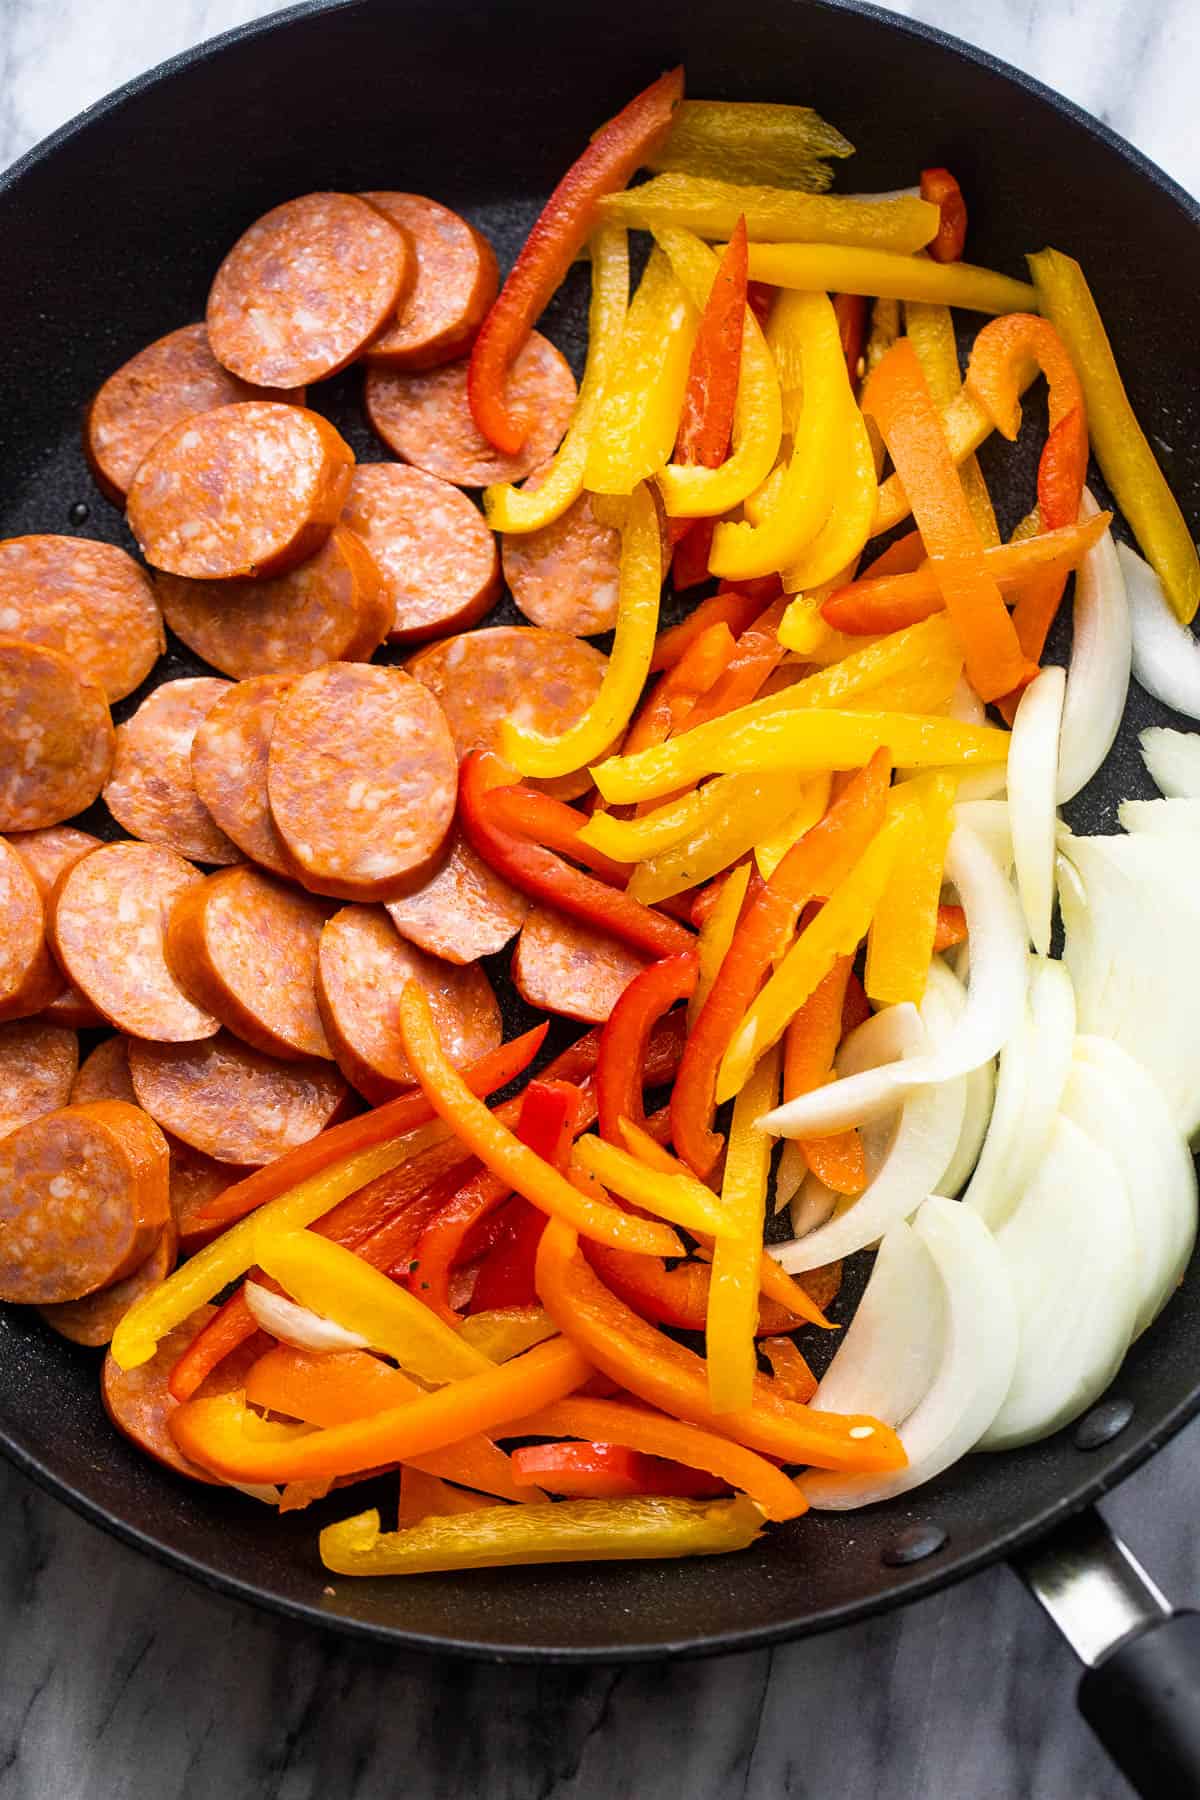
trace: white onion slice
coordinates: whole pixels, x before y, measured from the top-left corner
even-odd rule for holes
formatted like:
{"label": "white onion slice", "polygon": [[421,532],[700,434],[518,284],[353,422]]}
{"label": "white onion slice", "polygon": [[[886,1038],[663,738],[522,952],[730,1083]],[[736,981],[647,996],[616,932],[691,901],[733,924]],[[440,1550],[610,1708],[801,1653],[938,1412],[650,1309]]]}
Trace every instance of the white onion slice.
{"label": "white onion slice", "polygon": [[1118,544],[1117,553],[1126,589],[1132,632],[1132,673],[1144,690],[1177,712],[1200,720],[1200,644],[1189,627],[1183,624],[1173,612],[1156,572],[1128,545]]}
{"label": "white onion slice", "polygon": [[960,825],[953,831],[946,859],[946,877],[956,888],[965,911],[971,950],[967,1003],[953,1033],[937,1051],[837,1080],[781,1106],[757,1120],[758,1128],[779,1136],[814,1136],[835,1132],[894,1108],[904,1096],[924,1086],[957,1080],[996,1055],[1019,1024],[1026,991],[1028,959],[1025,925],[1015,893],[999,864],[976,836]]}
{"label": "white onion slice", "polygon": [[1011,1217],[996,1233],[995,1244],[1008,1275],[1019,1324],[1019,1343],[1011,1385],[980,1446],[985,1449],[1007,1449],[1033,1442],[1079,1416],[1110,1385],[1131,1340],[1141,1298],[1131,1202],[1114,1159],[1067,1117],[1059,1115],[1044,1161]]}
{"label": "white onion slice", "polygon": [[803,1474],[799,1483],[814,1509],[847,1510],[901,1495],[935,1477],[973,1448],[990,1425],[1009,1388],[1016,1360],[1018,1335],[1016,1311],[1007,1274],[994,1239],[976,1215],[958,1202],[932,1195],[918,1211],[913,1228],[934,1259],[943,1285],[945,1313],[944,1351],[934,1382],[899,1431],[909,1460],[905,1468],[880,1475],[852,1475],[823,1471]]}
{"label": "white onion slice", "polygon": [[964,675],[960,675],[948,708],[948,716],[960,722],[982,725],[987,722],[986,709],[977,692]]}
{"label": "white onion slice", "polygon": [[936,1185],[939,1192],[949,1197],[957,1196],[970,1178],[977,1164],[987,1133],[994,1101],[996,1071],[994,1062],[990,1060],[965,1077],[965,1105],[963,1122],[957,1146],[949,1164]]}
{"label": "white onion slice", "polygon": [[1008,796],[1012,846],[1017,886],[1034,951],[1045,957],[1049,953],[1054,900],[1055,833],[1057,818],[1055,798],[1066,676],[1061,668],[1045,667],[1023,692],[1014,718],[1008,761]]}
{"label": "white onion slice", "polygon": [[899,1221],[884,1235],[863,1296],[810,1405],[820,1411],[870,1415],[896,1428],[908,1418],[932,1385],[943,1351],[945,1298],[937,1267],[926,1245],[908,1223]]}
{"label": "white onion slice", "polygon": [[785,1140],[775,1174],[774,1193],[774,1211],[779,1212],[792,1203],[805,1179],[809,1168],[802,1148],[798,1140]]}
{"label": "white onion slice", "polygon": [[804,1177],[798,1191],[791,1200],[790,1219],[794,1236],[801,1239],[827,1222],[836,1210],[839,1196],[819,1180],[814,1173],[809,1172]]}
{"label": "white onion slice", "polygon": [[966,771],[958,780],[956,794],[959,801],[967,804],[992,800],[1005,794],[1007,781],[1007,768],[1005,763],[997,762]]}
{"label": "white onion slice", "polygon": [[[1057,793],[1059,805],[1073,798],[1097,772],[1115,740],[1124,709],[1131,669],[1132,645],[1129,612],[1122,573],[1110,529],[1084,556],[1076,573],[1073,615],[1073,641],[1062,716]],[[1088,490],[1084,490],[1079,511],[1080,521],[1093,517],[1100,510]]]}
{"label": "white onion slice", "polygon": [[961,795],[955,803],[954,823],[965,827],[977,835],[1005,871],[1011,868],[1013,860],[1012,834],[1008,800],[1002,799],[962,800]]}
{"label": "white onion slice", "polygon": [[1200,841],[1200,799],[1164,799],[1154,800],[1128,800],[1121,802],[1118,811],[1119,822],[1124,830],[1133,835],[1143,834],[1157,836],[1191,835]]}
{"label": "white onion slice", "polygon": [[325,1352],[369,1348],[368,1340],[284,1296],[276,1294],[256,1282],[247,1281],[244,1286],[245,1301],[260,1327],[284,1343],[296,1348],[316,1352]]}
{"label": "white onion slice", "polygon": [[1147,771],[1162,794],[1168,798],[1200,799],[1200,734],[1163,727],[1148,727],[1139,734],[1139,741]]}

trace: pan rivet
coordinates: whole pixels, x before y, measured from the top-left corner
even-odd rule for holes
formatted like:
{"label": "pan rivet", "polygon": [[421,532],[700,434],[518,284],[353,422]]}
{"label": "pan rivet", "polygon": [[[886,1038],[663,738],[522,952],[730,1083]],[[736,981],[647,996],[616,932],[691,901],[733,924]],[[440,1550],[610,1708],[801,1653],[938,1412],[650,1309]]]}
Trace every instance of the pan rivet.
{"label": "pan rivet", "polygon": [[1076,1427],[1073,1442],[1078,1449],[1086,1451],[1098,1449],[1110,1441],[1126,1427],[1133,1416],[1134,1408],[1131,1401],[1121,1398],[1114,1398],[1103,1402],[1091,1410]]}
{"label": "pan rivet", "polygon": [[912,1526],[899,1534],[888,1548],[882,1552],[882,1560],[887,1566],[901,1567],[920,1561],[940,1550],[947,1542],[948,1534],[944,1528],[927,1523]]}
{"label": "pan rivet", "polygon": [[77,525],[83,524],[90,517],[90,508],[86,502],[78,501],[71,505],[68,516],[70,523]]}

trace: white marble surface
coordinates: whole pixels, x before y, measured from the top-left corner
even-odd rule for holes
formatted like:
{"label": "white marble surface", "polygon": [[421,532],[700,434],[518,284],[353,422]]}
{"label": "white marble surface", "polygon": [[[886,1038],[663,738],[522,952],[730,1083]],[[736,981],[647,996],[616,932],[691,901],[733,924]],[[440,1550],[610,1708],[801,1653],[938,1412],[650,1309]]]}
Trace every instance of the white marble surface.
{"label": "white marble surface", "polygon": [[[1073,1712],[1073,1660],[1009,1573],[999,1569],[914,1609],[838,1635],[759,1655],[656,1670],[564,1672],[483,1669],[385,1657],[282,1624],[205,1593],[110,1541],[0,1465],[0,1800],[372,1800],[404,1791],[417,1800],[676,1800],[761,1800],[839,1793],[848,1800],[1112,1800],[1126,1793]],[[1192,128],[1200,63],[1200,9],[1194,0],[922,0],[893,9],[939,24],[1040,77],[1113,125],[1194,192],[1200,191],[1200,138]],[[245,0],[0,0],[0,167],[81,108],[141,70],[208,36],[272,9]],[[1174,1596],[1200,1597],[1200,1536],[1193,1495],[1200,1435],[1194,1426],[1109,1501],[1106,1512]]]}

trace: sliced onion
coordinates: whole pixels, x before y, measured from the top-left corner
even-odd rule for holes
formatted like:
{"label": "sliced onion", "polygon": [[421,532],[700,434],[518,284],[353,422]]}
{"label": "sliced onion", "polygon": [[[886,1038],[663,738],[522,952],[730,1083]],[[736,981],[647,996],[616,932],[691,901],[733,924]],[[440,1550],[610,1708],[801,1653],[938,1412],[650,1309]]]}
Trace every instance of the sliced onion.
{"label": "sliced onion", "polygon": [[775,1174],[774,1193],[774,1211],[779,1212],[793,1201],[806,1177],[808,1166],[801,1144],[796,1140],[785,1140]]}
{"label": "sliced onion", "polygon": [[1200,799],[1200,735],[1164,727],[1148,727],[1140,733],[1139,740],[1147,771],[1162,794],[1170,798]]}
{"label": "sliced onion", "polygon": [[996,1248],[1007,1271],[1018,1318],[1018,1349],[1011,1385],[979,1447],[1000,1450],[1034,1442],[1077,1417],[1110,1385],[1131,1340],[1141,1298],[1132,1209],[1115,1160],[1066,1116],[1059,1116],[1043,1161],[1015,1211],[995,1235]]}
{"label": "sliced onion", "polygon": [[965,1106],[963,1123],[958,1142],[950,1164],[936,1184],[938,1191],[948,1197],[955,1197],[961,1192],[976,1166],[989,1125],[995,1094],[995,1063],[990,1060],[965,1077]]}
{"label": "sliced onion", "polygon": [[276,1294],[256,1282],[246,1281],[243,1291],[249,1308],[259,1326],[282,1342],[296,1348],[316,1352],[325,1352],[369,1348],[368,1340],[284,1296]]}
{"label": "sliced onion", "polygon": [[1018,705],[1013,724],[1008,761],[1008,791],[1012,846],[1017,886],[1034,951],[1043,956],[1049,953],[1054,900],[1056,805],[1055,798],[1066,676],[1061,667],[1047,666],[1027,687]]}
{"label": "sliced onion", "polygon": [[986,709],[977,692],[964,675],[960,675],[948,708],[948,716],[960,722],[981,725],[987,722]]}
{"label": "sliced onion", "polygon": [[868,1283],[850,1324],[810,1404],[815,1410],[870,1415],[896,1428],[908,1418],[933,1383],[943,1352],[945,1297],[937,1266],[925,1244],[908,1223],[901,1221],[892,1226],[882,1240]]}
{"label": "sliced onion", "polygon": [[954,811],[954,822],[967,828],[976,834],[1005,871],[1011,868],[1013,861],[1012,834],[1008,800],[1002,799],[962,800],[960,791]]}
{"label": "sliced onion", "polygon": [[1118,808],[1118,818],[1123,829],[1129,833],[1159,836],[1192,835],[1200,842],[1200,799],[1164,799],[1146,801],[1130,800],[1123,801]]}
{"label": "sliced onion", "polygon": [[[1114,743],[1124,710],[1131,669],[1132,645],[1129,612],[1122,572],[1110,530],[1085,554],[1076,573],[1073,615],[1073,642],[1062,715],[1057,796],[1060,805],[1074,797],[1096,773]],[[1085,488],[1079,512],[1080,521],[1093,517],[1100,509]]]}
{"label": "sliced onion", "polygon": [[1200,644],[1188,626],[1184,625],[1173,612],[1156,572],[1128,545],[1118,544],[1117,553],[1126,589],[1132,632],[1132,673],[1146,691],[1177,712],[1200,720]]}
{"label": "sliced onion", "polygon": [[963,1201],[993,1230],[1011,1213],[1045,1150],[1071,1067],[1076,1031],[1075,995],[1069,975],[1060,962],[1031,958],[1027,1008],[1022,1024],[1001,1053],[993,1107],[986,1137]]}
{"label": "sliced onion", "polygon": [[804,1176],[798,1191],[791,1200],[790,1219],[794,1236],[800,1239],[828,1222],[836,1210],[839,1197],[836,1192],[821,1182],[815,1174],[809,1172]]}
{"label": "sliced onion", "polygon": [[813,1508],[845,1511],[903,1494],[935,1477],[973,1448],[990,1425],[1010,1387],[1017,1354],[1018,1328],[1012,1292],[996,1242],[978,1217],[966,1207],[939,1195],[927,1199],[914,1220],[914,1231],[932,1255],[943,1286],[945,1314],[944,1350],[937,1374],[922,1400],[899,1430],[909,1461],[905,1468],[883,1474],[858,1476],[816,1471],[801,1477],[801,1485]]}
{"label": "sliced onion", "polygon": [[937,1051],[837,1080],[782,1105],[757,1121],[759,1128],[776,1135],[803,1136],[830,1134],[894,1108],[904,1096],[924,1086],[957,1080],[997,1055],[1019,1023],[1026,990],[1028,959],[1025,925],[1015,893],[996,860],[974,834],[960,826],[953,831],[946,859],[946,877],[957,890],[966,915],[971,954],[967,1003],[953,1033]]}

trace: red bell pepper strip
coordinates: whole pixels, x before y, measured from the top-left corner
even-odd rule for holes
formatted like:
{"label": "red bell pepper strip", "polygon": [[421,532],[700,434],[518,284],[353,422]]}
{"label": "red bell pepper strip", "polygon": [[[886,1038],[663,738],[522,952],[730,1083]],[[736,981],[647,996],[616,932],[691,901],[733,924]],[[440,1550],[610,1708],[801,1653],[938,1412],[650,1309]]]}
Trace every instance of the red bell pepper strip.
{"label": "red bell pepper strip", "polygon": [[894,541],[855,578],[860,581],[913,572],[926,561],[926,551],[919,531],[913,530]]}
{"label": "red bell pepper strip", "polygon": [[512,363],[597,222],[597,203],[604,195],[622,189],[669,132],[675,109],[684,95],[684,74],[681,66],[663,75],[636,97],[601,129],[559,182],[532,229],[474,342],[469,369],[468,392],[473,420],[488,441],[507,454],[517,454],[527,437],[529,420],[513,416],[506,397],[507,378]]}
{"label": "red bell pepper strip", "polygon": [[640,1126],[646,1123],[642,1097],[646,1051],[653,1025],[677,1002],[691,997],[698,977],[698,958],[694,949],[651,963],[624,988],[602,1029],[596,1083],[600,1131],[605,1140],[624,1148],[620,1127],[622,1117]]}
{"label": "red bell pepper strip", "polygon": [[[685,1261],[670,1267],[660,1258],[643,1256],[580,1240],[583,1253],[603,1282],[643,1319],[686,1330],[704,1331],[711,1280],[711,1268],[707,1261]],[[823,1311],[839,1291],[842,1265],[836,1263],[794,1279],[813,1303]],[[756,1335],[771,1335],[794,1330],[801,1317],[782,1302],[762,1294]]]}
{"label": "red bell pepper strip", "polygon": [[935,237],[926,247],[928,255],[937,262],[954,262],[961,258],[965,243],[968,219],[966,205],[958,182],[946,168],[923,169],[920,179],[920,198],[939,207],[941,216]]}
{"label": "red bell pepper strip", "polygon": [[575,868],[541,845],[504,828],[487,802],[492,788],[508,784],[506,767],[490,752],[474,751],[465,758],[460,769],[459,811],[463,829],[474,850],[488,865],[523,892],[652,956],[672,955],[692,946],[692,934],[681,924],[658,913]]}
{"label": "red bell pepper strip", "polygon": [[861,367],[867,332],[868,302],[864,295],[837,294],[833,298],[833,305],[838,324],[840,340],[852,389],[857,392],[861,374]]}
{"label": "red bell pepper strip", "polygon": [[709,564],[716,521],[710,517],[691,520],[676,520],[671,525],[685,528],[678,532],[672,531],[674,542],[671,565],[671,583],[675,592],[680,593],[709,579]]}
{"label": "red bell pepper strip", "polygon": [[675,665],[665,672],[649,694],[632,723],[622,745],[622,754],[627,755],[667,740],[700,699],[720,677],[735,654],[735,640],[724,622],[710,626],[694,639]]}
{"label": "red bell pepper strip", "polygon": [[658,636],[650,667],[652,673],[672,668],[680,660],[699,636],[715,624],[724,623],[735,638],[745,629],[761,610],[761,602],[757,595],[733,589],[723,589],[718,593],[703,600],[688,617],[679,624],[661,632]]}
{"label": "red bell pepper strip", "polygon": [[748,280],[747,287],[746,303],[761,328],[765,331],[777,289],[770,284]]}
{"label": "red bell pepper strip", "polygon": [[505,1229],[481,1265],[467,1311],[471,1313],[524,1307],[536,1304],[534,1278],[537,1250],[546,1222],[545,1215],[518,1196],[508,1213]]}
{"label": "red bell pepper strip", "polygon": [[824,818],[795,844],[743,912],[734,938],[687,1042],[671,1100],[672,1135],[677,1152],[702,1180],[709,1176],[721,1152],[723,1139],[711,1130],[716,1078],[722,1059],[775,956],[793,933],[802,908],[818,894],[827,894],[854,864],[882,824],[890,772],[889,753],[881,748],[832,804]]}
{"label": "red bell pepper strip", "polygon": [[510,1454],[515,1478],[520,1484],[540,1487],[566,1497],[625,1497],[654,1494],[694,1498],[712,1497],[730,1492],[728,1484],[699,1470],[621,1446],[590,1442],[570,1441],[518,1448]]}
{"label": "red bell pepper strip", "polygon": [[[744,319],[747,297],[747,234],[744,216],[739,218],[721,258],[694,341],[673,458],[679,464],[716,468],[727,459],[729,450],[741,362]],[[671,527],[675,539],[685,534],[689,521],[680,521]]]}
{"label": "red bell pepper strip", "polygon": [[585,866],[610,886],[624,888],[632,871],[630,865],[620,863],[578,841],[587,821],[585,814],[544,792],[519,783],[490,788],[487,804],[489,816],[499,827],[517,837],[530,839],[545,849],[558,852]]}
{"label": "red bell pepper strip", "polygon": [[168,1383],[168,1391],[176,1401],[189,1399],[218,1364],[251,1338],[258,1329],[258,1324],[245,1298],[243,1286],[239,1286],[204,1325],[173,1366]]}

